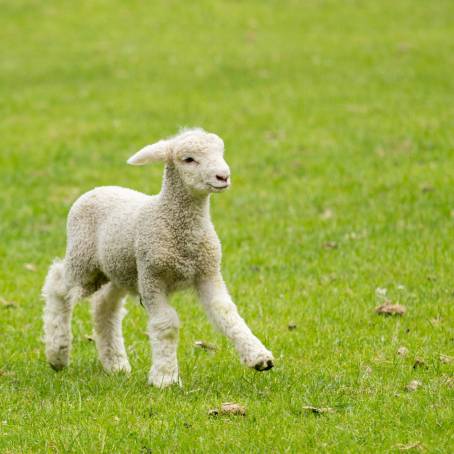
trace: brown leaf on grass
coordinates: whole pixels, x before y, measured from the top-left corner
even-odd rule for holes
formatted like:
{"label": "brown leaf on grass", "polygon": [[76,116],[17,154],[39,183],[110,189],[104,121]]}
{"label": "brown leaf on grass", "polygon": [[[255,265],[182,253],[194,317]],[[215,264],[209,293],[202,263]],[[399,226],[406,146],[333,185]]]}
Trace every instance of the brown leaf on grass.
{"label": "brown leaf on grass", "polygon": [[409,392],[413,392],[417,390],[421,385],[422,387],[422,382],[418,380],[412,380],[406,387],[405,389]]}
{"label": "brown leaf on grass", "polygon": [[0,369],[0,377],[10,377],[15,376],[15,372],[14,371],[10,371],[2,369]]}
{"label": "brown leaf on grass", "polygon": [[246,411],[245,407],[237,403],[228,402],[226,403],[222,403],[221,406],[221,414],[229,414],[245,416],[246,415]]}
{"label": "brown leaf on grass", "polygon": [[424,448],[421,442],[413,442],[415,443],[405,444],[399,444],[395,445],[396,448],[401,451],[414,450],[412,449],[419,450],[424,450]]}
{"label": "brown leaf on grass", "polygon": [[321,246],[325,249],[336,249],[338,248],[338,244],[336,242],[332,241],[327,241],[329,242],[326,242]]}
{"label": "brown leaf on grass", "polygon": [[209,416],[226,415],[234,415],[245,416],[246,414],[246,409],[243,405],[236,403],[230,402],[226,402],[228,403],[222,403],[220,409],[215,408],[208,411]]}
{"label": "brown leaf on grass", "polygon": [[322,414],[326,414],[333,413],[336,411],[332,408],[328,407],[321,407],[307,406],[303,406],[303,409],[314,414],[320,415]]}
{"label": "brown leaf on grass", "polygon": [[215,351],[218,349],[216,345],[210,343],[204,342],[206,341],[199,340],[194,343],[195,347],[200,348],[207,351]]}
{"label": "brown leaf on grass", "polygon": [[25,269],[32,272],[36,272],[37,270],[37,268],[35,264],[31,263],[26,263],[24,266]]}
{"label": "brown leaf on grass", "polygon": [[0,304],[6,309],[10,309],[15,308],[17,307],[17,303],[13,301],[7,300],[2,297],[0,297]]}
{"label": "brown leaf on grass", "polygon": [[333,218],[334,214],[333,210],[329,208],[326,208],[321,214],[320,216],[322,220],[328,220],[332,218]]}
{"label": "brown leaf on grass", "polygon": [[409,352],[408,348],[402,346],[398,348],[397,353],[400,356],[405,357]]}
{"label": "brown leaf on grass", "polygon": [[401,316],[405,314],[406,310],[406,307],[399,304],[393,304],[389,301],[386,301],[385,303],[375,308],[375,312],[380,315],[397,315]]}
{"label": "brown leaf on grass", "polygon": [[288,325],[288,330],[291,331],[296,329],[297,327],[296,323],[294,322],[289,322]]}
{"label": "brown leaf on grass", "polygon": [[444,354],[440,354],[439,357],[440,361],[443,363],[448,364],[453,362],[454,360],[454,358],[450,356]]}
{"label": "brown leaf on grass", "polygon": [[423,184],[421,187],[421,192],[426,193],[434,191],[434,187],[432,185],[428,184]]}
{"label": "brown leaf on grass", "polygon": [[418,357],[416,357],[413,365],[413,369],[415,369],[423,367],[427,367],[425,362],[422,358]]}
{"label": "brown leaf on grass", "polygon": [[437,326],[441,325],[443,320],[442,319],[441,317],[437,316],[437,317],[430,320],[430,322],[433,326]]}

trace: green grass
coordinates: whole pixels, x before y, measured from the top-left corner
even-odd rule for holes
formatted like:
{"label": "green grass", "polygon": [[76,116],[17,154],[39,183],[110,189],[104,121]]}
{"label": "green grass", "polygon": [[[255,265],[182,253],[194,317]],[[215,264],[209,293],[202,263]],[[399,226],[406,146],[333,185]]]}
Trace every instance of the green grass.
{"label": "green grass", "polygon": [[[453,365],[441,362],[439,354],[454,356],[454,76],[454,3],[449,0],[320,1],[180,2],[100,1],[54,2],[4,0],[0,2],[0,297],[0,452],[138,452],[392,452],[417,442],[429,452],[451,452],[454,445]],[[133,372],[130,377],[105,375],[96,357],[95,346],[84,337],[91,332],[88,303],[77,306],[73,327],[75,337],[71,367],[57,374],[47,366],[43,353],[40,291],[50,260],[65,253],[65,216],[75,197],[95,186],[114,183],[155,194],[160,188],[162,167],[132,168],[124,161],[143,145],[173,133],[181,125],[200,125],[223,136],[234,183],[230,192],[213,197],[212,215],[224,249],[223,271],[232,294],[248,324],[276,355],[276,369],[262,374],[243,368],[229,344],[213,331],[192,294],[179,294],[173,300],[183,322],[179,352],[183,388],[160,391],[146,386],[149,358],[145,312],[131,299],[124,329]],[[387,288],[390,299],[408,307],[402,318],[382,318],[374,313],[376,287]],[[247,406],[247,417],[208,417],[208,410],[230,400]],[[193,348],[199,338],[220,346],[215,355]],[[304,405],[332,407],[336,412],[318,416],[305,412]],[[415,378],[423,385],[409,394],[404,387]],[[395,354],[400,345],[410,349],[407,358]],[[415,357],[425,360],[425,367],[413,368]],[[289,321],[297,323],[297,330],[288,331]],[[334,241],[338,248],[322,247]]]}

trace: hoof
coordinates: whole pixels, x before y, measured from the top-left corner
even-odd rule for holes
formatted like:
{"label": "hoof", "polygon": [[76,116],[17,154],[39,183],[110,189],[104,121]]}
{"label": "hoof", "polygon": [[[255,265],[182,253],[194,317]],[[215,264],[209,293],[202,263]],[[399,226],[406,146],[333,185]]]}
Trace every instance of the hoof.
{"label": "hoof", "polygon": [[131,372],[131,367],[129,363],[130,362],[122,362],[118,363],[115,363],[107,365],[109,366],[104,366],[104,369],[106,373],[111,374],[121,373],[128,374]]}
{"label": "hoof", "polygon": [[273,354],[268,350],[264,349],[260,349],[260,350],[250,353],[245,357],[242,358],[242,362],[249,367],[258,371],[265,371],[270,369],[274,367],[274,361]]}
{"label": "hoof", "polygon": [[52,369],[56,371],[60,371],[66,367],[69,363],[69,350],[70,350],[68,345],[63,345],[56,348],[46,348],[46,357],[47,361]]}
{"label": "hoof", "polygon": [[131,368],[130,364],[126,355],[121,352],[116,353],[114,351],[112,354],[100,356],[100,360],[103,366],[105,372],[109,374],[121,373],[125,373],[127,374],[131,372]]}
{"label": "hoof", "polygon": [[274,367],[274,365],[273,360],[269,359],[266,361],[262,361],[254,366],[254,369],[258,371],[265,371],[269,370]]}
{"label": "hoof", "polygon": [[160,389],[166,388],[175,385],[182,386],[182,383],[180,379],[177,371],[171,373],[160,373],[152,372],[149,377],[148,384]]}
{"label": "hoof", "polygon": [[54,371],[58,372],[64,369],[66,366],[65,364],[55,363],[49,363],[49,365]]}

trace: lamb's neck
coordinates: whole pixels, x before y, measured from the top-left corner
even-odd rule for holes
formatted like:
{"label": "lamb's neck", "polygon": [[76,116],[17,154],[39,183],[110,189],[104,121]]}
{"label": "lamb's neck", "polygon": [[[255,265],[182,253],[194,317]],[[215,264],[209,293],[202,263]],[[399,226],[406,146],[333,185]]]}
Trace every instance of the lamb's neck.
{"label": "lamb's neck", "polygon": [[182,221],[192,225],[195,223],[200,223],[209,218],[209,202],[210,198],[208,194],[199,195],[195,195],[185,186],[173,164],[167,164],[165,170],[162,187],[160,194],[161,203],[165,206],[167,215],[169,219],[176,219],[181,226]]}

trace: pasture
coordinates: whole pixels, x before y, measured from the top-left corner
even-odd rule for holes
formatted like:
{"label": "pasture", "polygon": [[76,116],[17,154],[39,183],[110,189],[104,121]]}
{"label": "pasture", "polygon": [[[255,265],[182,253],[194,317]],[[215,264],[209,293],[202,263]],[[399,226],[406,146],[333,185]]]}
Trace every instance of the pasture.
{"label": "pasture", "polygon": [[[130,2],[94,0],[51,2],[1,0],[0,11],[0,452],[148,453],[163,452],[416,452],[452,453],[454,442],[454,101],[454,2],[447,0],[316,1]],[[211,198],[212,217],[223,246],[223,274],[240,312],[254,332],[275,353],[276,367],[263,374],[244,368],[228,342],[214,331],[192,293],[176,294],[172,301],[182,320],[179,359],[183,387],[158,390],[145,385],[150,364],[145,311],[134,299],[128,299],[124,330],[132,371],[131,376],[105,374],[96,356],[88,303],[77,305],[73,323],[74,341],[70,368],[56,374],[46,363],[42,341],[42,301],[39,293],[52,258],[64,256],[66,214],[77,196],[96,186],[117,184],[152,194],[160,190],[163,165],[134,168],[124,162],[139,149],[186,126],[201,126],[220,135],[226,143],[226,159],[232,170],[232,189]],[[245,405],[247,416],[211,416],[207,413],[227,401]],[[407,307],[404,316],[379,316],[373,309],[387,299]],[[214,353],[194,346],[199,339],[217,345]],[[312,413],[306,406],[332,409],[320,414]],[[412,392],[406,386],[415,379],[421,384]]]}

